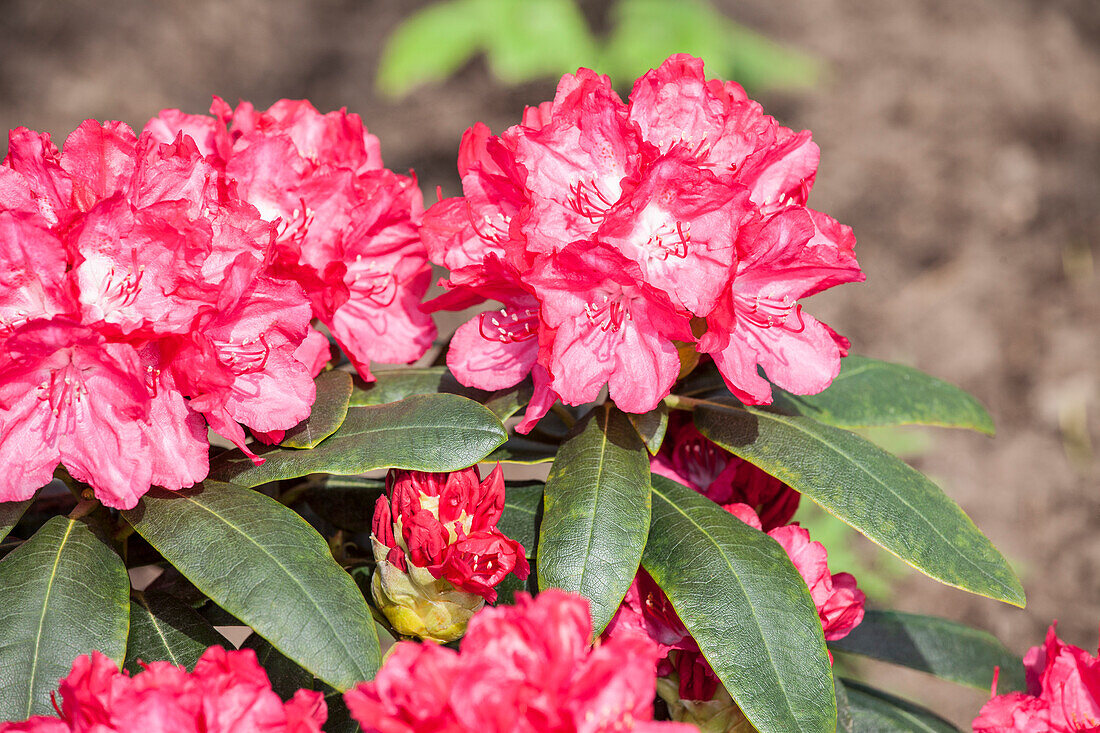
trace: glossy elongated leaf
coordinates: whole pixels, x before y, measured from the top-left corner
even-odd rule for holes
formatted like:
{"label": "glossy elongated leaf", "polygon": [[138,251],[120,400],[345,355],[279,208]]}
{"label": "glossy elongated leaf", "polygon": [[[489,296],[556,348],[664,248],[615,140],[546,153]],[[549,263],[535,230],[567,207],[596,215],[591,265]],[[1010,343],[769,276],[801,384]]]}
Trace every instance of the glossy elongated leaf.
{"label": "glossy elongated leaf", "polygon": [[958,506],[932,482],[900,460],[857,435],[799,416],[787,416],[750,408],[730,407],[711,402],[699,405],[695,411],[695,424],[706,437],[783,481],[912,566],[942,583],[1023,607],[1025,600],[1021,585],[1003,557]]}
{"label": "glossy elongated leaf", "polygon": [[298,690],[312,688],[314,678],[310,673],[281,653],[264,638],[254,633],[245,640],[241,648],[253,649],[257,656],[257,660],[266,671],[274,691],[285,700],[291,698]]}
{"label": "glossy elongated leaf", "polygon": [[360,532],[370,529],[374,506],[385,487],[384,480],[371,478],[330,476],[321,485],[310,488],[304,497],[311,508],[321,517],[339,528],[354,532]]}
{"label": "glossy elongated leaf", "polygon": [[4,594],[4,603],[0,605],[0,720],[23,720],[35,714],[54,714],[49,694],[57,689],[58,681],[68,675],[75,657],[98,650],[121,663],[125,654],[129,615],[129,580],[122,560],[86,520],[52,517],[32,537],[0,561],[0,586]]}
{"label": "glossy elongated leaf", "polygon": [[455,394],[413,395],[396,403],[351,409],[341,427],[331,436],[313,449],[308,451],[278,448],[256,451],[266,459],[264,465],[256,466],[240,451],[230,451],[212,461],[210,476],[216,480],[229,481],[245,487],[322,472],[340,475],[352,475],[387,467],[440,472],[457,470],[474,464],[504,442],[507,433],[492,411],[475,402]]}
{"label": "glossy elongated leaf", "polygon": [[909,702],[851,680],[846,679],[842,681],[845,689],[847,708],[852,721],[852,730],[858,733],[877,733],[881,731],[888,731],[892,733],[959,733],[958,729],[947,721],[928,710]]}
{"label": "glossy elongated leaf", "polygon": [[155,490],[146,495],[135,509],[122,513],[135,530],[216,604],[258,632],[288,657],[338,689],[346,689],[359,680],[371,679],[381,660],[371,613],[353,580],[333,559],[323,538],[294,512],[263,494],[232,485],[209,481],[199,491],[173,492]]}
{"label": "glossy elongated leaf", "polygon": [[18,502],[8,502],[0,503],[0,541],[6,538],[11,531],[19,521],[32,502],[32,499]]}
{"label": "glossy elongated leaf", "polygon": [[126,653],[125,669],[135,674],[142,670],[141,662],[166,661],[192,669],[205,650],[211,645],[227,645],[226,640],[193,608],[170,594],[147,591],[132,593],[130,609],[130,627]]}
{"label": "glossy elongated leaf", "polygon": [[645,568],[664,591],[711,666],[753,725],[762,733],[794,731],[835,731],[836,724],[834,685],[819,618],[807,586],[780,545],[761,531],[755,530],[697,492],[656,474],[652,479],[652,524],[642,561]]}
{"label": "glossy elongated leaf", "polygon": [[356,378],[353,383],[353,389],[350,401],[351,406],[371,406],[400,401],[410,396],[417,395],[445,393],[456,394],[479,400],[486,397],[488,393],[461,385],[444,366],[409,369],[399,369],[375,372],[376,382],[368,383]]}
{"label": "glossy elongated leaf", "polygon": [[644,414],[630,414],[629,418],[643,440],[649,453],[655,455],[661,447],[667,429],[669,413],[667,405],[661,402],[656,409]]}
{"label": "glossy elongated leaf", "polygon": [[349,373],[339,370],[332,370],[321,373],[315,380],[317,395],[309,417],[287,432],[280,444],[285,447],[303,449],[311,449],[330,436],[342,425],[347,415],[352,389],[352,378]]}
{"label": "glossy elongated leaf", "polygon": [[550,462],[554,460],[560,446],[554,444],[542,442],[519,436],[513,436],[486,457],[484,462],[497,462],[530,465]]}
{"label": "glossy elongated leaf", "polygon": [[849,705],[846,689],[840,679],[834,678],[834,689],[836,698],[837,710],[837,733],[855,733],[856,729]]}
{"label": "glossy elongated leaf", "polygon": [[555,587],[582,594],[590,598],[594,631],[598,635],[610,620],[635,576],[648,532],[651,500],[648,455],[640,438],[627,417],[611,405],[605,404],[595,408],[577,424],[558,452],[544,488],[544,513],[538,542],[537,561],[540,589]]}
{"label": "glossy elongated leaf", "polygon": [[527,558],[534,558],[537,545],[544,486],[542,482],[509,482],[506,486],[506,497],[502,515],[497,524],[498,529],[508,537],[521,543],[525,549]]}
{"label": "glossy elongated leaf", "polygon": [[992,419],[983,406],[972,396],[960,388],[909,367],[859,356],[851,355],[843,359],[840,373],[826,390],[816,395],[795,395],[777,387],[773,388],[774,406],[781,411],[806,416],[837,427],[856,428],[917,424],[971,429],[991,435],[995,432]]}
{"label": "glossy elongated leaf", "polygon": [[832,650],[862,655],[925,672],[944,679],[985,691],[991,688],[994,668],[999,667],[998,692],[1023,691],[1026,687],[1022,660],[1012,654],[992,634],[942,618],[897,612],[868,610],[863,620],[847,637],[830,643]]}

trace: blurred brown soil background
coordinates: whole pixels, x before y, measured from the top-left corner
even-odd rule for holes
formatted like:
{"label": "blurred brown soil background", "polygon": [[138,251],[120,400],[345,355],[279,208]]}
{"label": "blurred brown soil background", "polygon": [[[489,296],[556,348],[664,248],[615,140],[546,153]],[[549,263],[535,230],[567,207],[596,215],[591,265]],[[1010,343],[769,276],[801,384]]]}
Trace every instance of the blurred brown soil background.
{"label": "blurred brown soil background", "polygon": [[[892,603],[906,610],[944,615],[990,630],[1020,654],[1039,641],[1052,618],[1067,641],[1095,650],[1100,619],[1100,305],[1100,278],[1094,264],[1100,227],[1100,3],[1087,0],[729,0],[717,3],[734,19],[825,62],[825,77],[811,90],[755,93],[767,110],[791,127],[812,129],[823,155],[811,204],[854,227],[867,283],[817,297],[810,310],[851,338],[858,353],[910,364],[972,391],[989,407],[999,430],[996,438],[940,430],[913,463],[938,481],[1012,561],[1022,578],[1030,601],[1025,612],[940,586],[914,573],[901,580]],[[23,126],[50,132],[58,143],[85,117],[125,120],[137,128],[164,106],[203,113],[213,93],[265,107],[281,97],[310,98],[321,111],[347,106],[381,137],[384,161],[397,171],[415,167],[429,203],[438,184],[448,196],[459,192],[454,163],[461,131],[478,119],[499,131],[518,120],[522,107],[553,96],[553,80],[505,90],[474,60],[448,83],[423,89],[400,102],[378,97],[372,86],[382,41],[419,2],[351,0],[109,0],[0,0],[0,128]],[[960,724],[967,723],[987,696],[882,667],[882,684],[922,700]],[[596,28],[605,20],[603,2],[585,4]]]}

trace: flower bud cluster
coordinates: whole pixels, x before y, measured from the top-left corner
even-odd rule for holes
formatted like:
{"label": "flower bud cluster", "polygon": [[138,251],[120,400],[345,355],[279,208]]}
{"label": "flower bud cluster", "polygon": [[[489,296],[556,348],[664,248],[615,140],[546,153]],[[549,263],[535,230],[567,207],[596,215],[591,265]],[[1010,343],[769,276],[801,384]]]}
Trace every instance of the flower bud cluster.
{"label": "flower bud cluster", "polygon": [[523,580],[531,571],[522,545],[501,533],[496,526],[504,508],[505,488],[500,464],[482,481],[476,467],[449,473],[429,473],[393,470],[387,477],[386,493],[378,498],[372,522],[372,546],[377,565],[371,584],[374,600],[400,634],[451,642],[462,635],[471,616],[487,602],[496,601],[495,587],[511,572]]}

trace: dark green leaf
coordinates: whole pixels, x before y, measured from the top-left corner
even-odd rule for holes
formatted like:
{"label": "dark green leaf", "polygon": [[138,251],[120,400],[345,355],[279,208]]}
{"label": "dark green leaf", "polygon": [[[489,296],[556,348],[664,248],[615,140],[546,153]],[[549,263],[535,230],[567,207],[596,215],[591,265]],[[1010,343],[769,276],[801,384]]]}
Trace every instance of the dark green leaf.
{"label": "dark green leaf", "polygon": [[800,416],[785,416],[751,408],[729,407],[712,402],[699,405],[695,411],[695,424],[710,439],[786,483],[909,564],[940,582],[1022,607],[1026,603],[1021,585],[1005,560],[954,501],[919,472],[859,436]]}
{"label": "dark green leaf", "polygon": [[281,653],[265,639],[257,634],[250,634],[241,647],[251,649],[256,653],[258,661],[267,673],[273,689],[283,700],[289,700],[299,689],[312,689],[314,676]]}
{"label": "dark green leaf", "polygon": [[538,582],[536,568],[532,567],[531,572],[527,579],[522,580],[513,574],[507,575],[495,588],[498,594],[497,600],[494,605],[514,605],[516,593],[522,591],[534,596],[538,594]]}
{"label": "dark green leaf", "polygon": [[1000,667],[998,687],[999,692],[1021,691],[1025,689],[1024,669],[1021,658],[1013,656],[992,634],[942,618],[889,611],[867,611],[863,620],[847,637],[830,643],[832,650],[858,654],[922,671],[947,680],[985,691],[991,689],[994,667]]}
{"label": "dark green leaf", "polygon": [[119,662],[124,658],[129,620],[129,580],[122,560],[86,521],[57,516],[50,519],[28,540],[0,561],[0,584],[6,601],[0,606],[0,720],[24,720],[35,714],[54,714],[50,698],[60,679],[68,675],[75,657],[97,650]]}
{"label": "dark green leaf", "polygon": [[309,417],[287,432],[280,445],[287,448],[311,449],[335,432],[343,423],[347,415],[352,389],[352,378],[349,373],[339,370],[331,370],[321,373],[316,379],[316,398]]}
{"label": "dark green leaf", "polygon": [[842,681],[846,694],[848,709],[853,723],[852,730],[858,733],[959,733],[958,729],[950,723],[922,707],[851,680],[846,679]]}
{"label": "dark green leaf", "polygon": [[0,542],[6,537],[18,522],[33,501],[29,499],[24,501],[0,503]]}
{"label": "dark green leaf", "polygon": [[643,440],[649,453],[655,455],[661,447],[668,425],[669,411],[667,405],[661,402],[656,409],[644,414],[629,414],[629,418]]}
{"label": "dark green leaf", "polygon": [[358,681],[372,678],[381,660],[371,613],[353,580],[333,559],[323,538],[293,511],[262,494],[235,486],[209,481],[198,491],[176,492],[150,491],[135,509],[122,513],[138,533],[213,601],[259,633],[283,653],[335,688],[346,689]]}
{"label": "dark green leaf", "polygon": [[521,543],[525,549],[527,558],[533,558],[537,547],[540,517],[543,497],[543,482],[513,483],[509,482],[506,487],[506,498],[503,513],[497,525],[498,529],[508,537]]}
{"label": "dark green leaf", "polygon": [[132,595],[130,609],[130,628],[127,646],[125,668],[134,675],[143,669],[139,662],[167,661],[191,670],[205,650],[211,645],[226,645],[226,640],[193,608],[175,597],[164,593],[146,591],[142,593],[136,592]]}
{"label": "dark green leaf", "polygon": [[855,722],[853,719],[847,695],[846,689],[840,679],[834,678],[834,688],[836,697],[837,711],[837,733],[856,733]]}
{"label": "dark green leaf", "polygon": [[165,569],[155,580],[146,587],[145,592],[164,593],[173,596],[196,610],[207,602],[206,596],[173,567],[164,562]]}
{"label": "dark green leaf", "polygon": [[354,532],[370,530],[374,507],[379,496],[384,492],[385,480],[350,476],[346,477],[329,477],[321,484],[310,488],[305,496],[307,503],[318,515],[338,528]]}
{"label": "dark green leaf", "polygon": [[343,694],[325,686],[320,686],[316,688],[325,691],[325,701],[328,713],[327,721],[324,726],[325,733],[360,733],[361,729],[357,722],[352,718],[343,697]]}
{"label": "dark green leaf", "polygon": [[354,407],[380,405],[399,401],[411,396],[443,393],[456,394],[480,401],[488,396],[487,392],[462,386],[445,367],[428,367],[412,369],[398,369],[376,372],[376,382],[366,383],[356,377],[353,381],[353,389],[349,404]]}
{"label": "dark green leaf", "polygon": [[843,359],[840,373],[826,390],[816,395],[795,395],[778,388],[773,389],[775,407],[782,412],[810,417],[821,422],[846,429],[914,424],[973,429],[990,435],[994,433],[993,422],[988,413],[976,399],[961,389],[909,367],[853,355]]}
{"label": "dark green leaf", "polygon": [[267,461],[257,467],[239,450],[230,451],[212,461],[210,477],[248,487],[320,472],[342,475],[353,475],[376,469],[392,467],[423,471],[443,472],[461,469],[476,463],[505,441],[506,434],[499,420],[485,407],[467,398],[448,394],[411,396],[397,403],[351,409],[341,427],[323,443],[309,451],[275,448],[258,451]]}
{"label": "dark green leaf", "polygon": [[528,404],[533,394],[533,385],[529,377],[515,386],[495,392],[484,401],[484,405],[489,409],[502,421],[506,420]]}
{"label": "dark green leaf", "polygon": [[759,731],[833,731],[836,727],[834,686],[820,621],[809,590],[782,547],[770,537],[744,523],[698,493],[671,480],[656,475],[652,477],[652,525],[642,561],[645,568],[664,591],[715,673],[752,723]]}
{"label": "dark green leaf", "polygon": [[561,447],[551,469],[544,489],[544,514],[538,542],[537,561],[540,588],[556,587],[584,595],[590,599],[594,631],[598,635],[610,620],[636,574],[649,527],[650,505],[649,459],[643,443],[626,416],[611,405],[605,404],[595,408],[579,422]]}
{"label": "dark green leaf", "polygon": [[513,436],[486,457],[484,462],[498,462],[530,465],[549,462],[553,461],[558,452],[559,446],[554,444],[546,443],[519,436]]}

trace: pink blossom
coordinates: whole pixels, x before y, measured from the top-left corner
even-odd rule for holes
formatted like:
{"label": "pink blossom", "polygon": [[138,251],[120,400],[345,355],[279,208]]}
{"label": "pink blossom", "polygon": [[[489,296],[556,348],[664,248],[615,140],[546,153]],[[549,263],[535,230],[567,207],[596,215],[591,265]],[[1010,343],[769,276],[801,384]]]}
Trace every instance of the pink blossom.
{"label": "pink blossom", "polygon": [[992,698],[981,710],[973,725],[976,733],[999,731],[1051,731],[1058,733],[1100,730],[1100,656],[1092,656],[1080,648],[1063,642],[1057,637],[1055,621],[1050,627],[1043,645],[1031,648],[1024,658],[1027,686],[1026,694],[1018,692],[997,696],[995,677]]}
{"label": "pink blossom", "polygon": [[413,733],[443,731],[450,733],[605,733],[616,731],[652,732],[692,730],[686,725],[652,722],[656,649],[643,635],[625,634],[593,648],[587,600],[552,588],[533,599],[522,592],[516,595],[516,606],[487,608],[475,615],[458,652],[431,644],[399,642],[373,681],[362,683],[344,695],[350,711],[368,733]]}
{"label": "pink blossom", "polygon": [[319,733],[328,715],[322,693],[301,689],[285,704],[274,691],[251,650],[227,651],[220,647],[210,647],[201,657],[192,673],[167,662],[152,662],[133,677],[119,670],[113,661],[98,652],[76,658],[70,674],[60,682],[61,704],[58,717],[37,716],[23,723],[0,723],[0,733]]}
{"label": "pink blossom", "polygon": [[690,487],[720,505],[741,504],[748,505],[758,518],[763,528],[769,530],[787,524],[799,506],[800,494],[779,480],[722,448],[702,435],[682,413],[674,413],[670,418],[665,440],[660,452],[650,460],[653,473],[672,479]]}
{"label": "pink blossom", "polygon": [[322,115],[306,101],[281,100],[262,113],[243,101],[234,112],[216,97],[209,122],[167,109],[145,127],[163,141],[188,131],[199,135],[207,158],[238,190],[243,199],[259,209],[265,220],[278,225],[273,275],[295,281],[305,289],[313,305],[313,315],[327,326],[363,377],[371,380],[370,361],[409,362],[421,357],[436,334],[431,319],[417,307],[430,282],[430,269],[417,229],[423,208],[415,178],[397,175],[383,168],[377,139],[367,131],[358,115],[341,110]]}

